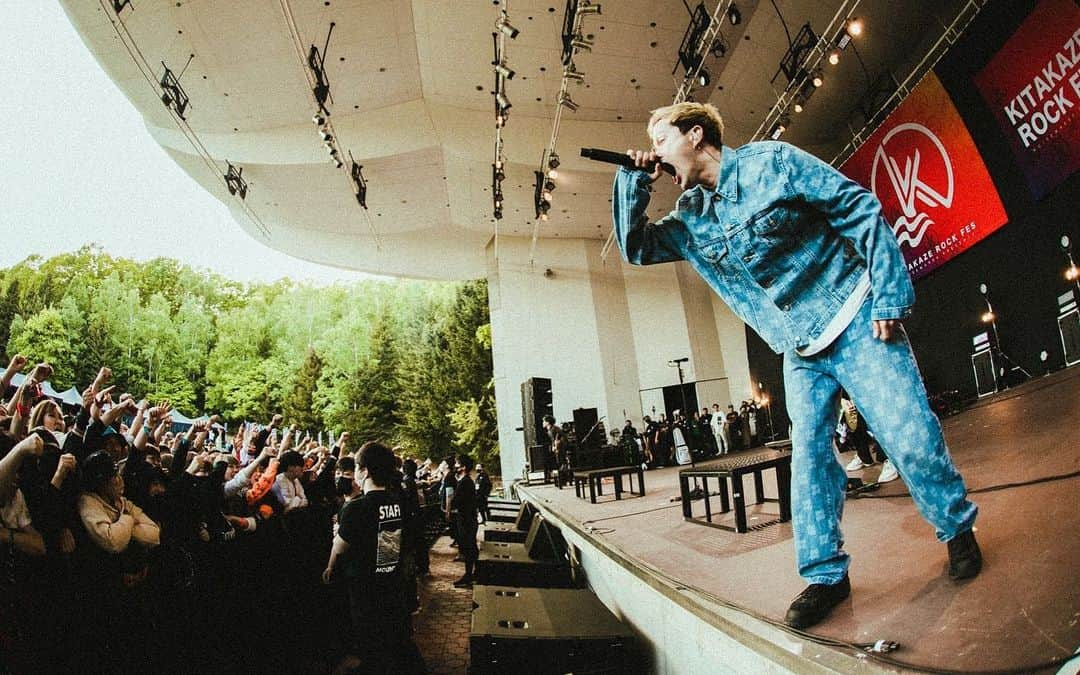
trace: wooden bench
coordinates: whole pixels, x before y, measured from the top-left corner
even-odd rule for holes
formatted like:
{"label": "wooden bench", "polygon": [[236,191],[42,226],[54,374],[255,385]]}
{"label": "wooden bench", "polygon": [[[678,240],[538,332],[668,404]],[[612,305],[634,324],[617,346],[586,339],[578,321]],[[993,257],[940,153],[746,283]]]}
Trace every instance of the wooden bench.
{"label": "wooden bench", "polygon": [[[576,495],[580,498],[584,498],[586,484],[588,488],[588,493],[591,503],[597,503],[597,496],[602,494],[602,480],[611,476],[614,480],[615,499],[620,501],[623,491],[623,475],[628,476],[628,491],[639,496],[644,496],[644,472],[640,465],[636,466],[622,466],[573,472],[573,481]],[[639,491],[635,492],[633,488],[633,478],[636,473]]]}
{"label": "wooden bench", "polygon": [[[773,450],[739,453],[695,467],[680,470],[679,475],[684,520],[741,533],[748,531],[743,490],[743,477],[747,474],[753,474],[756,505],[767,501],[779,503],[780,509],[779,519],[760,524],[765,525],[789,521],[791,517],[790,490],[790,475],[791,453]],[[728,493],[727,480],[732,479],[732,494],[734,505],[735,527],[714,523],[708,483],[711,478],[717,479],[721,501],[721,514],[731,510]],[[693,515],[690,483],[690,479],[700,480],[705,510],[704,520]],[[764,494],[762,472],[774,468],[777,478],[779,499],[765,499]]]}

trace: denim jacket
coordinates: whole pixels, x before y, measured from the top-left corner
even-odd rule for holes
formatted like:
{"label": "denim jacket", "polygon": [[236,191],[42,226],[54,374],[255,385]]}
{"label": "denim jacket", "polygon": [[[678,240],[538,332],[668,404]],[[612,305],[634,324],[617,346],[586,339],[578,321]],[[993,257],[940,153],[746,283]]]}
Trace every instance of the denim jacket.
{"label": "denim jacket", "polygon": [[684,192],[671,213],[655,223],[649,223],[645,212],[649,202],[649,176],[643,171],[620,169],[615,179],[612,204],[617,241],[625,259],[632,264],[643,265],[687,260],[738,316],[779,353],[804,347],[820,336],[868,272],[870,277],[873,319],[901,319],[910,315],[915,293],[894,234],[882,216],[880,203],[872,193],[815,157],[785,142],[756,142],[734,149],[723,147],[715,192],[700,185]]}

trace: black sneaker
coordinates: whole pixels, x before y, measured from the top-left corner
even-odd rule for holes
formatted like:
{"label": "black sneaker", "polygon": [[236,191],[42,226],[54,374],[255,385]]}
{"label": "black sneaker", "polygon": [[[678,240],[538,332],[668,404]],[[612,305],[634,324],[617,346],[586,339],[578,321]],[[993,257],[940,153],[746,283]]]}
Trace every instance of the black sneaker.
{"label": "black sneaker", "polygon": [[980,572],[982,564],[981,552],[972,530],[968,530],[947,542],[949,557],[949,576],[954,580],[960,580],[974,577]]}
{"label": "black sneaker", "polygon": [[850,592],[849,577],[845,574],[841,581],[833,585],[819,584],[812,584],[796,597],[790,606],[785,617],[784,622],[789,626],[799,629],[807,628],[816,624],[828,616],[832,609],[849,596]]}
{"label": "black sneaker", "polygon": [[473,580],[471,576],[467,575],[454,582],[454,587],[459,588],[471,588],[473,585]]}

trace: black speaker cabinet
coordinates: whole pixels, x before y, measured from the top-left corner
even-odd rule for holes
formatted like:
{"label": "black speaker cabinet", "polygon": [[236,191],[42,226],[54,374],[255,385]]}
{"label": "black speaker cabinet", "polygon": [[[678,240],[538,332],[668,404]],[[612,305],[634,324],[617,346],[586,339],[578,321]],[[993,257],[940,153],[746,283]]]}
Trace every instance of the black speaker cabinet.
{"label": "black speaker cabinet", "polygon": [[[553,415],[553,406],[551,379],[534,377],[527,380],[521,385],[523,428],[526,449],[535,446],[545,446],[550,443],[543,428],[543,416]],[[530,466],[533,471],[542,470],[543,464]]]}
{"label": "black speaker cabinet", "polygon": [[552,588],[567,588],[573,585],[566,553],[566,545],[559,530],[550,524],[539,514],[535,514],[524,543],[492,542],[481,550],[476,566],[476,580],[478,584]]}
{"label": "black speaker cabinet", "polygon": [[1065,313],[1058,317],[1059,330],[1061,335],[1066,366],[1070,366],[1080,362],[1080,311],[1073,309],[1072,311]]}
{"label": "black speaker cabinet", "polygon": [[498,523],[490,522],[484,527],[484,541],[524,544],[531,526],[536,510],[529,502],[522,502],[513,523],[502,522]]}
{"label": "black speaker cabinet", "polygon": [[573,410],[573,415],[575,434],[580,448],[593,448],[602,446],[605,442],[601,428],[598,422],[598,412],[596,408],[580,408]]}
{"label": "black speaker cabinet", "polygon": [[998,391],[996,367],[991,350],[988,349],[983,351],[977,352],[971,356],[971,359],[975,377],[977,393],[980,398],[994,393]]}
{"label": "black speaker cabinet", "polygon": [[632,631],[612,614],[591,591],[583,589],[547,589],[478,585],[473,588],[473,609],[470,636],[470,672],[478,675],[489,673],[504,675],[511,673],[550,675],[568,673],[601,675],[643,672],[640,659],[634,659],[634,639]]}

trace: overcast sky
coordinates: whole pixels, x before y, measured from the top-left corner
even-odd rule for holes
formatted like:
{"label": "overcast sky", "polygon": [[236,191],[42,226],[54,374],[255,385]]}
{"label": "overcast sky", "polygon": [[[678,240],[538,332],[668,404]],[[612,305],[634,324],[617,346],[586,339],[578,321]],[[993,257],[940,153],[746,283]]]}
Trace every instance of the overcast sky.
{"label": "overcast sky", "polygon": [[0,236],[0,268],[8,267],[35,253],[50,256],[93,242],[100,243],[109,254],[143,260],[165,255],[243,281],[269,281],[286,276],[322,284],[371,276],[302,261],[272,250],[244,233],[225,208],[172,162],[146,131],[141,117],[90,55],[56,0],[9,3],[0,24]]}

